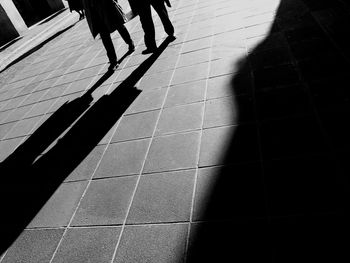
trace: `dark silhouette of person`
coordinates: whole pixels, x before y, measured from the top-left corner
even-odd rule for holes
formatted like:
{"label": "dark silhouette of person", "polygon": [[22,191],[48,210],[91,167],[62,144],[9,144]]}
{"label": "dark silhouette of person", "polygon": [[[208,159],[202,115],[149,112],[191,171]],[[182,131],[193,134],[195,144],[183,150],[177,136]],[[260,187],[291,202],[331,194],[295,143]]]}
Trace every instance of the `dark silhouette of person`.
{"label": "dark silhouette of person", "polygon": [[127,21],[124,13],[121,7],[116,0],[82,0],[83,5],[85,12],[86,18],[91,32],[94,38],[99,34],[107,53],[108,58],[110,63],[109,70],[115,70],[119,65],[117,61],[117,57],[112,40],[110,34],[117,30],[125,42],[125,43],[129,45],[129,52],[133,52],[135,49],[134,43],[127,29],[124,24]]}
{"label": "dark silhouette of person", "polygon": [[170,40],[175,40],[174,32],[174,28],[171,21],[170,21],[168,13],[165,4],[169,7],[171,7],[169,0],[128,0],[133,13],[138,14],[140,18],[141,23],[144,33],[144,42],[146,46],[146,50],[142,51],[142,54],[147,54],[152,53],[156,51],[157,47],[155,39],[155,30],[154,23],[152,18],[151,7],[156,11],[163,25],[165,31],[168,35]]}
{"label": "dark silhouette of person", "polygon": [[80,20],[84,19],[85,15],[84,14],[82,0],[66,0],[68,3],[68,7],[69,5],[70,12],[76,11],[79,15],[80,16],[79,19]]}

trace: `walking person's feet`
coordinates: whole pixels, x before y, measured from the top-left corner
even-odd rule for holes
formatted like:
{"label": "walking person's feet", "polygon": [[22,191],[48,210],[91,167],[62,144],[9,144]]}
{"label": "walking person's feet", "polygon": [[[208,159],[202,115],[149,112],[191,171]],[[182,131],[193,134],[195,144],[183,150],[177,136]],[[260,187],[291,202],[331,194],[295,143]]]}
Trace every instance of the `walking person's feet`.
{"label": "walking person's feet", "polygon": [[175,41],[176,40],[176,36],[173,34],[169,34],[171,35],[167,35],[169,36],[167,37],[170,42]]}
{"label": "walking person's feet", "polygon": [[85,17],[84,12],[82,11],[80,11],[79,14],[80,15],[79,20],[83,20]]}
{"label": "walking person's feet", "polygon": [[108,71],[114,71],[119,67],[119,63],[116,61],[111,61],[109,67],[108,66]]}
{"label": "walking person's feet", "polygon": [[130,44],[129,43],[129,47],[128,52],[131,53],[135,51],[135,46],[133,42]]}
{"label": "walking person's feet", "polygon": [[141,52],[143,55],[154,53],[157,49],[157,47],[152,47],[154,48],[147,48]]}

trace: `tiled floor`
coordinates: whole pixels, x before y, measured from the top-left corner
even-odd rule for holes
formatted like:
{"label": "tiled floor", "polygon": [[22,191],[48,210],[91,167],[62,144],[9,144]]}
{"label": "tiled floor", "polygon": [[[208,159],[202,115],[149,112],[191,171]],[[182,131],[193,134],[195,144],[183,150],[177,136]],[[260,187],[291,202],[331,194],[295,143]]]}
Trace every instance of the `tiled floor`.
{"label": "tiled floor", "polygon": [[[137,18],[126,24],[137,44],[136,52],[122,60],[119,70],[106,77],[107,59],[100,40],[92,40],[85,20],[81,21],[49,45],[45,52],[0,89],[0,169],[2,180],[0,191],[3,208],[1,236],[8,236],[1,248],[4,253],[1,262],[254,262],[285,262],[327,260],[342,263],[347,250],[341,240],[348,237],[343,218],[349,206],[345,202],[348,191],[349,135],[348,121],[350,110],[349,82],[350,56],[347,40],[350,8],[343,0],[202,0],[171,0],[173,6],[169,11],[177,32],[177,39],[156,55],[143,56],[143,35]],[[120,59],[126,52],[127,47],[116,32],[113,39]],[[156,26],[159,45],[164,39],[163,29],[157,17]],[[93,87],[92,98],[86,94]]]}

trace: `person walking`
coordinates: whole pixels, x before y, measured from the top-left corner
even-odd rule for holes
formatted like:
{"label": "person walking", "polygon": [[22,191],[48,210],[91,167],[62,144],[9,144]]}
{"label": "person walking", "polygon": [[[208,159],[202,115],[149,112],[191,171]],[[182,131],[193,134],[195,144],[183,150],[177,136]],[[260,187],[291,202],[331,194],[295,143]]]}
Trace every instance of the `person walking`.
{"label": "person walking", "polygon": [[119,65],[117,61],[117,57],[112,40],[110,34],[117,30],[123,39],[125,43],[129,45],[129,52],[133,52],[135,49],[134,43],[127,29],[124,24],[126,22],[126,18],[121,7],[116,0],[82,0],[83,6],[85,11],[86,19],[94,39],[99,33],[103,44],[106,50],[107,56],[109,60],[110,65],[108,69],[111,70],[115,70]]}
{"label": "person walking", "polygon": [[165,4],[169,7],[171,7],[169,0],[129,0],[129,2],[132,12],[139,15],[141,24],[144,32],[144,42],[146,46],[146,50],[142,51],[142,54],[148,54],[156,52],[157,47],[155,39],[155,30],[154,23],[152,17],[151,6],[156,11],[163,25],[165,31],[168,35],[170,40],[175,40],[174,32],[174,28],[168,14]]}
{"label": "person walking", "polygon": [[70,7],[70,12],[76,11],[80,16],[79,19],[80,20],[84,19],[85,16],[84,15],[83,7],[82,2],[81,0],[66,0],[68,3],[69,9]]}

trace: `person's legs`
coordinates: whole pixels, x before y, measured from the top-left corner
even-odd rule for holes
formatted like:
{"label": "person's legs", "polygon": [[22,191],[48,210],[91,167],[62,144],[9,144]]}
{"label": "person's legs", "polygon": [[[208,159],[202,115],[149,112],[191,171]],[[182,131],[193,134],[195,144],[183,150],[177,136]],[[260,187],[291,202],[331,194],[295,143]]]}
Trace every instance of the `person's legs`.
{"label": "person's legs", "polygon": [[143,5],[141,9],[140,7],[139,14],[139,15],[141,23],[144,33],[144,41],[147,49],[152,50],[156,49],[157,48],[155,38],[155,30],[153,20],[152,21],[151,6],[149,5]]}
{"label": "person's legs", "polygon": [[127,29],[124,24],[123,24],[118,27],[118,31],[121,36],[123,39],[125,43],[129,45],[129,51],[134,51],[135,47],[132,39],[131,38],[131,37]]}
{"label": "person's legs", "polygon": [[168,13],[164,3],[164,1],[155,0],[151,0],[151,4],[157,13],[162,22],[165,31],[169,36],[173,36],[174,34],[174,28],[171,21],[170,21]]}
{"label": "person's legs", "polygon": [[83,10],[79,10],[77,11],[79,14],[79,20],[85,19],[84,18],[84,14]]}
{"label": "person's legs", "polygon": [[109,62],[112,64],[116,64],[117,62],[117,58],[113,43],[111,38],[110,33],[105,30],[101,30],[100,35],[102,42],[105,48],[107,53],[107,57],[109,58]]}

